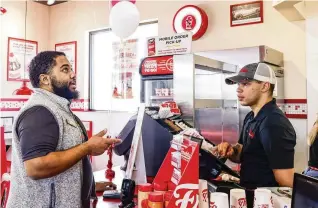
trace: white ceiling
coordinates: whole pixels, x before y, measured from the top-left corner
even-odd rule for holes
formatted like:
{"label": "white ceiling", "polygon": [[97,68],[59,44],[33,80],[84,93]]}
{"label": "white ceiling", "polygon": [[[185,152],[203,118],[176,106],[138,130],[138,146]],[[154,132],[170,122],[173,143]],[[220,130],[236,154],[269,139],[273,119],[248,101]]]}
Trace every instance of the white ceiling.
{"label": "white ceiling", "polygon": [[220,61],[227,63],[231,63],[232,64],[240,66],[238,67],[243,67],[244,65],[259,61],[259,47],[249,47],[245,48],[234,49],[224,50],[213,51],[199,52],[194,54],[202,56],[212,59]]}

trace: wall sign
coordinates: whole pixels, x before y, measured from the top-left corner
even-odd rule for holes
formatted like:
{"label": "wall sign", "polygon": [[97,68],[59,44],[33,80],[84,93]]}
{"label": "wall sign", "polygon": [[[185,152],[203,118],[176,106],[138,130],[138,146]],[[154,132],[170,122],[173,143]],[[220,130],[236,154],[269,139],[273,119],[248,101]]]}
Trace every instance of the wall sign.
{"label": "wall sign", "polygon": [[198,7],[199,6],[190,5],[186,5],[178,10],[174,17],[173,22],[173,26],[174,30],[176,33],[180,33],[188,31],[188,32],[192,32],[193,36],[192,35],[192,40],[196,40],[202,37],[205,33],[207,29],[208,25],[208,17],[204,10]]}
{"label": "wall sign", "polygon": [[164,75],[173,74],[173,56],[161,56],[157,57],[149,57],[143,60],[141,66],[141,75],[145,76],[152,75]]}
{"label": "wall sign", "polygon": [[59,43],[55,45],[55,51],[64,52],[71,65],[74,72],[76,75],[77,65],[77,43],[78,42],[74,41],[73,42]]}
{"label": "wall sign", "polygon": [[236,26],[252,24],[263,23],[263,1],[254,1],[252,2],[248,2],[240,4],[231,5],[230,7],[231,27]]}
{"label": "wall sign", "polygon": [[9,37],[8,40],[7,62],[7,81],[16,81],[29,80],[29,65],[32,59],[37,55],[38,49],[38,43],[35,41],[13,38]]}
{"label": "wall sign", "polygon": [[192,36],[191,32],[183,32],[185,33],[180,33],[169,36],[155,37],[148,38],[147,40],[148,56],[164,56],[168,55],[185,54],[191,53],[192,37]]}

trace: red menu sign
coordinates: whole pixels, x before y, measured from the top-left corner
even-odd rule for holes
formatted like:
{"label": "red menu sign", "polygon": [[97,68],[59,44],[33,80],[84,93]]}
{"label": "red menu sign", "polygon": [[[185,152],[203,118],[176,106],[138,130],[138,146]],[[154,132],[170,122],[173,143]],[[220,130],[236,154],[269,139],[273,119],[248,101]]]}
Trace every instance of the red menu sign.
{"label": "red menu sign", "polygon": [[143,60],[141,68],[141,75],[166,75],[173,74],[173,56],[161,56],[157,57],[150,57]]}

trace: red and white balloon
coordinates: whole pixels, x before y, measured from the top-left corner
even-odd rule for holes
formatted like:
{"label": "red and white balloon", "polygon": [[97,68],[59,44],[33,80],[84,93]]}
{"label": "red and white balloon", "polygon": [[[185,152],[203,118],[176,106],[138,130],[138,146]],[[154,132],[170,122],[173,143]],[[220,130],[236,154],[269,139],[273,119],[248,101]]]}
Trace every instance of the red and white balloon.
{"label": "red and white balloon", "polygon": [[202,37],[205,33],[208,27],[208,17],[204,10],[197,6],[193,5],[186,5],[178,10],[174,17],[173,22],[173,27],[175,32],[177,33],[181,33],[189,31],[193,33],[192,40],[196,40]]}

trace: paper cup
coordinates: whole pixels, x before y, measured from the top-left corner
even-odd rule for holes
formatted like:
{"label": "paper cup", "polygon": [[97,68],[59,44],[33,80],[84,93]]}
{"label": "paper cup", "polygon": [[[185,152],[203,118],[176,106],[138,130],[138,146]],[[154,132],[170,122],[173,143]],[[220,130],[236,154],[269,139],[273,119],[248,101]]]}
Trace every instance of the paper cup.
{"label": "paper cup", "polygon": [[206,180],[199,179],[199,208],[209,208],[208,191],[208,185]]}
{"label": "paper cup", "polygon": [[228,194],[224,193],[216,192],[214,192],[210,194],[210,208],[229,208]]}
{"label": "paper cup", "polygon": [[266,208],[270,208],[272,207],[271,198],[271,191],[267,189],[265,189],[259,188],[254,191],[254,207]]}
{"label": "paper cup", "polygon": [[230,192],[230,208],[247,208],[246,196],[245,191],[244,189],[231,189]]}

